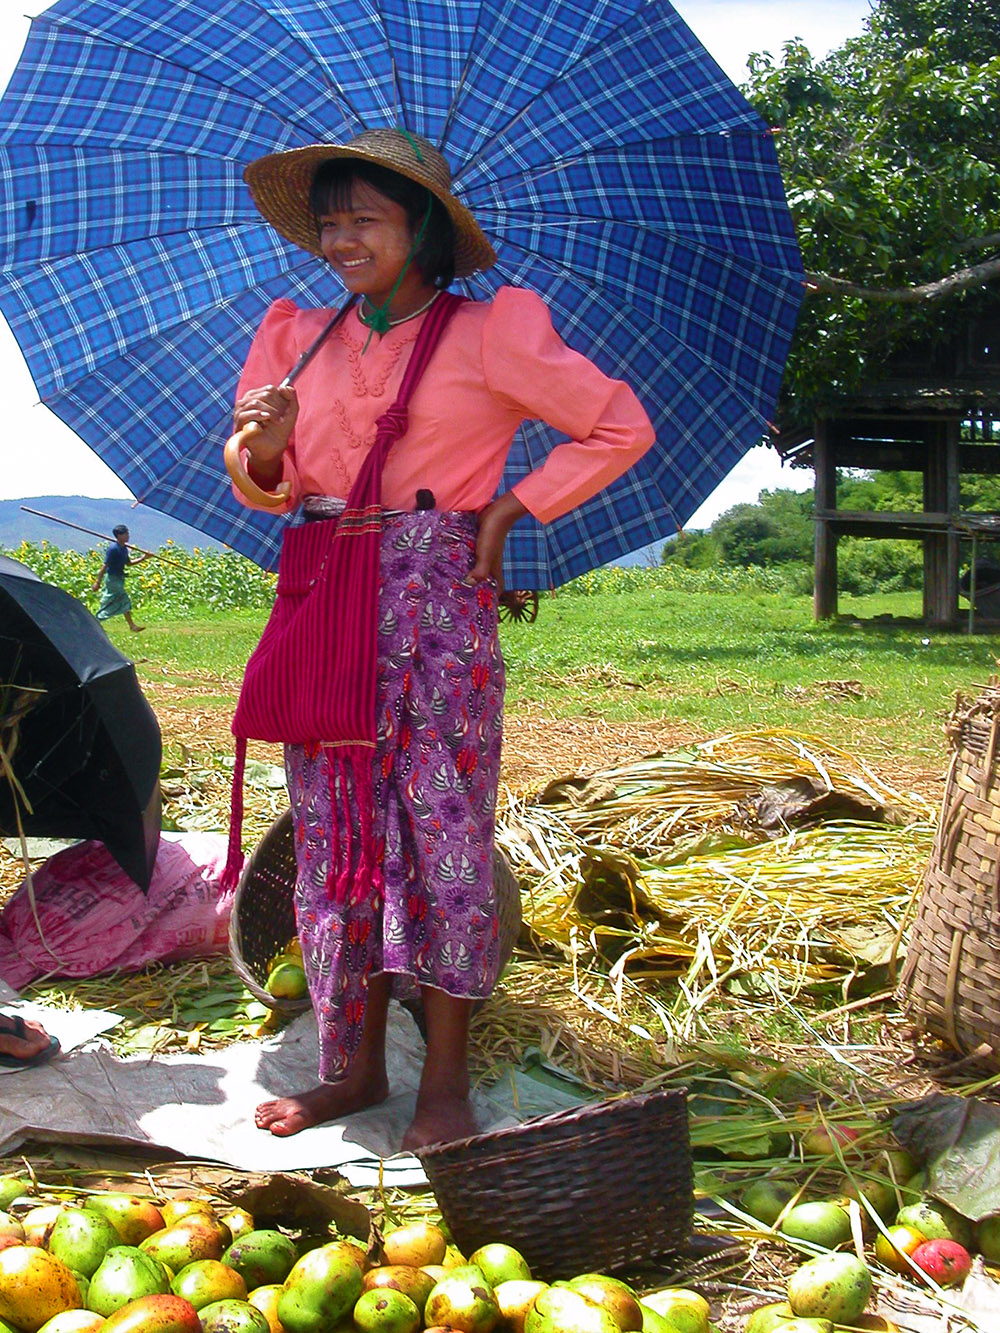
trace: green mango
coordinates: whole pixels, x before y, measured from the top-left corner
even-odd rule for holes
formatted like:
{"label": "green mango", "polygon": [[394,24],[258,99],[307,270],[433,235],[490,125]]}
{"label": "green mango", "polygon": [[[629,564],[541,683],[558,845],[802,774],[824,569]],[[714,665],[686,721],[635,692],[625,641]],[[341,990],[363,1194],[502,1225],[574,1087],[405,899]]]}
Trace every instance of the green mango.
{"label": "green mango", "polygon": [[68,1208],[56,1218],[48,1242],[49,1251],[64,1262],[69,1268],[82,1273],[89,1278],[96,1272],[109,1249],[121,1245],[120,1235],[111,1222],[97,1213],[85,1208]]}
{"label": "green mango", "polygon": [[336,1323],[352,1310],[363,1290],[362,1275],[354,1246],[340,1242],[333,1242],[308,1252],[296,1261],[285,1281],[277,1303],[277,1316],[287,1333],[326,1333],[330,1325]]}
{"label": "green mango", "polygon": [[248,1290],[252,1290],[259,1286],[284,1282],[299,1256],[294,1242],[280,1231],[263,1229],[250,1231],[232,1243],[223,1253],[222,1261],[237,1271],[245,1279]]}

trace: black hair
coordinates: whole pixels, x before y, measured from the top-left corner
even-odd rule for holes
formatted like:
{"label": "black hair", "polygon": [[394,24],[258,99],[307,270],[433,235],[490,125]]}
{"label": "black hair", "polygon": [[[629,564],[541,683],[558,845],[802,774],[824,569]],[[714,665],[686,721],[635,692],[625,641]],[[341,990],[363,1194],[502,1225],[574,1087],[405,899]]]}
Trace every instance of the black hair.
{"label": "black hair", "polygon": [[424,186],[389,168],[359,160],[334,158],[321,163],[316,171],[310,188],[309,205],[319,234],[319,217],[328,211],[345,211],[350,208],[353,184],[357,180],[362,181],[405,209],[411,234],[417,235],[424,221],[429,199],[431,206],[423,241],[412,260],[425,279],[439,289],[448,288],[454,279],[454,232],[451,219],[443,203]]}
{"label": "black hair", "polygon": [[126,524],[119,524],[114,526],[111,533],[116,537],[120,535],[128,535],[129,530]]}

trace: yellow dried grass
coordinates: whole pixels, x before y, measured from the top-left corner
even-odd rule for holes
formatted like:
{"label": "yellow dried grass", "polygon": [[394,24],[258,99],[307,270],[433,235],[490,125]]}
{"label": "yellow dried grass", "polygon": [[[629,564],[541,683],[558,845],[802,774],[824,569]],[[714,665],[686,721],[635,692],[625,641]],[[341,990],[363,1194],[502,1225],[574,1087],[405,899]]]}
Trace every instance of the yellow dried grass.
{"label": "yellow dried grass", "polygon": [[933,817],[933,811],[921,796],[900,792],[883,781],[863,761],[817,737],[787,728],[723,735],[676,754],[656,755],[625,765],[599,770],[584,782],[577,778],[555,779],[530,804],[548,808],[572,833],[585,840],[603,839],[632,847],[663,846],[682,834],[712,828],[746,827],[747,817],[741,806],[764,789],[804,778],[826,791],[838,791],[885,806],[904,822]]}
{"label": "yellow dried grass", "polygon": [[[572,971],[571,991],[580,1005],[579,977],[587,975],[591,1002],[617,1015],[626,981],[644,998],[647,1016],[640,1026],[658,1031],[668,1050],[693,1037],[713,1003],[727,998],[735,985],[750,983],[758,995],[809,1003],[809,988],[821,988],[820,1005],[830,1008],[828,989],[837,987],[845,1004],[851,982],[877,961],[892,962],[929,854],[935,814],[926,801],[888,787],[863,762],[810,736],[786,730],[717,737],[686,754],[658,755],[579,779],[555,781],[532,803],[509,797],[498,828],[498,839],[522,875],[525,924],[540,953]],[[889,808],[896,823],[828,823],[768,840],[754,822],[748,801],[763,789],[805,777],[815,789],[847,793]]]}

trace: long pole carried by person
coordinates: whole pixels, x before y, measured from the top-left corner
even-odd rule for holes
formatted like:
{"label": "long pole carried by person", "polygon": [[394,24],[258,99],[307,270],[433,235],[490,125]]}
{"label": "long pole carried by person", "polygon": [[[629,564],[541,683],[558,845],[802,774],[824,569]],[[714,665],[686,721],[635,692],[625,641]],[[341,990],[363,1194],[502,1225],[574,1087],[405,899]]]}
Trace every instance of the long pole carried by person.
{"label": "long pole carried by person", "polygon": [[[113,537],[29,507],[21,504],[20,509],[25,512],[102,539],[110,543],[114,541]],[[145,550],[132,543],[126,543],[127,547],[141,555],[160,560],[176,567],[182,568],[179,562],[175,561],[156,552]]]}

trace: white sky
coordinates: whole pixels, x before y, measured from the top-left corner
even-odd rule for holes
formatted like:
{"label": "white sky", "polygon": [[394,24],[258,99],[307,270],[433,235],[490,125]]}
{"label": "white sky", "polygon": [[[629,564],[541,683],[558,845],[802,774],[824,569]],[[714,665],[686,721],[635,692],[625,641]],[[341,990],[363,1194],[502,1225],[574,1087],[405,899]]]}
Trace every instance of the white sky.
{"label": "white sky", "polygon": [[[37,394],[13,336],[0,315],[0,378],[5,406],[3,465],[0,469],[0,499],[56,494],[125,498],[130,492],[87,446],[37,400]],[[784,42],[798,36],[817,58],[863,30],[863,20],[871,11],[870,0],[746,0],[673,0],[674,6],[727,73],[739,84],[747,77],[746,58],[751,51],[768,50],[777,57]],[[811,485],[811,472],[783,469],[773,449],[759,448],[751,451],[690,520],[688,527],[707,527],[721,513],[736,503],[755,501],[761,488],[785,487],[803,489]],[[23,10],[38,14],[50,6],[43,0],[0,0],[0,87],[6,85],[29,28]]]}

